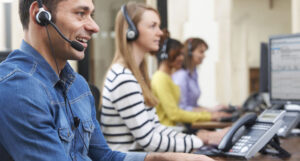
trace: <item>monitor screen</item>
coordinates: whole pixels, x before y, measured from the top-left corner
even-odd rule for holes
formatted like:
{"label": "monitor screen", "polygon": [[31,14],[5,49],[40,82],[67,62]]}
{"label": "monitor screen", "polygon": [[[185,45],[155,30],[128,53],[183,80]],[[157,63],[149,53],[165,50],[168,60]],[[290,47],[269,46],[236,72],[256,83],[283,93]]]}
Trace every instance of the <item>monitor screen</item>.
{"label": "monitor screen", "polygon": [[11,51],[0,51],[0,62],[1,62],[6,59],[6,58],[10,52]]}
{"label": "monitor screen", "polygon": [[288,102],[296,104],[300,104],[300,34],[295,34],[291,35],[284,35],[274,36],[270,37],[269,42],[269,57],[270,55],[269,64],[269,86],[271,103],[276,104],[284,104]]}

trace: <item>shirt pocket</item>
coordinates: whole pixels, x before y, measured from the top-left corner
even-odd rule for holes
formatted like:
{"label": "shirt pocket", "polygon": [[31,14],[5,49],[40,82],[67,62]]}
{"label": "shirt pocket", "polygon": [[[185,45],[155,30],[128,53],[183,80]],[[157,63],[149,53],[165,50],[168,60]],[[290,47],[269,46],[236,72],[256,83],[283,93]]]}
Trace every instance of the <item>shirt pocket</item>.
{"label": "shirt pocket", "polygon": [[71,147],[72,141],[74,137],[74,133],[72,132],[70,128],[66,127],[64,128],[59,128],[58,131],[59,136],[62,143],[67,154],[69,154]]}
{"label": "shirt pocket", "polygon": [[[89,147],[89,143],[93,132],[95,128],[94,123],[91,121],[85,121],[83,122],[82,123],[83,132],[84,138],[85,146]],[[83,148],[86,150],[82,151],[85,153],[83,154],[87,154],[87,152],[88,152],[86,148]]]}

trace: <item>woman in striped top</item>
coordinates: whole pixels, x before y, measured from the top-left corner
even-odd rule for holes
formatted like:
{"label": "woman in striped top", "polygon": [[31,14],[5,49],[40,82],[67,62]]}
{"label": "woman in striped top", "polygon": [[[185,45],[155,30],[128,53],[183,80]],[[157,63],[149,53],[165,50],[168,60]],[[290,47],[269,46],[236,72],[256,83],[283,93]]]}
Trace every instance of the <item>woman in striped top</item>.
{"label": "woman in striped top", "polygon": [[[191,152],[193,149],[201,147],[206,138],[201,139],[194,135],[188,135],[175,131],[170,128],[160,124],[153,106],[157,105],[158,101],[152,93],[150,85],[145,57],[146,53],[150,53],[159,49],[159,43],[162,33],[159,27],[160,21],[158,12],[154,9],[144,5],[130,2],[127,6],[127,11],[133,22],[137,27],[139,34],[138,39],[129,41],[126,37],[126,32],[128,28],[128,24],[124,16],[124,12],[119,12],[116,19],[115,27],[116,39],[115,37],[116,46],[116,50],[114,59],[104,81],[102,101],[101,124],[104,135],[110,147],[115,150],[125,151],[174,152]],[[200,159],[197,155],[187,154],[180,155],[182,160],[186,157],[192,157],[196,160]]]}

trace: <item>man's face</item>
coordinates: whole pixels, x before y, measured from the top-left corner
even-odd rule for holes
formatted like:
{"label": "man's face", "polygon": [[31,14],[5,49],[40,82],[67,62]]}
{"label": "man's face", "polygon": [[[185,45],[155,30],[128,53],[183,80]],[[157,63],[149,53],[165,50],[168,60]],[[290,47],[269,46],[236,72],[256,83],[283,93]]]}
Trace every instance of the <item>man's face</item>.
{"label": "man's face", "polygon": [[[92,17],[94,10],[94,6],[92,0],[66,0],[58,3],[56,10],[56,24],[61,31],[69,40],[73,40],[78,42],[86,48],[87,48],[87,41],[91,39],[92,34],[99,31],[99,27],[95,22]],[[80,52],[71,47],[71,45],[60,37],[56,31],[51,27],[50,29],[50,33],[53,45],[54,50],[54,54],[57,60],[57,61],[76,60],[82,60],[84,57],[84,51]]]}

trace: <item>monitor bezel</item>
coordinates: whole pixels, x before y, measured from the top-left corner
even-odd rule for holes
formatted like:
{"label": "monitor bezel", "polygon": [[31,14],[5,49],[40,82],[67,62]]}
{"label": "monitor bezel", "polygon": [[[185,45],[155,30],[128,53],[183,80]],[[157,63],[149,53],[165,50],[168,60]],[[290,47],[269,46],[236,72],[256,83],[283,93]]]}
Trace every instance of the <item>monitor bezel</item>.
{"label": "monitor bezel", "polygon": [[271,80],[272,74],[272,69],[271,71],[272,63],[272,53],[271,55],[272,49],[271,51],[272,44],[272,40],[277,39],[290,38],[299,37],[300,39],[300,34],[285,34],[283,35],[274,35],[269,37],[268,56],[269,56],[268,63],[268,71],[269,69],[268,76],[268,83],[269,89],[270,101],[272,105],[277,105],[292,104],[296,104],[300,105],[300,97],[298,101],[298,99],[280,99],[276,98],[276,99],[272,97],[272,78]]}

